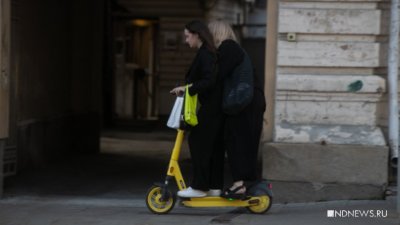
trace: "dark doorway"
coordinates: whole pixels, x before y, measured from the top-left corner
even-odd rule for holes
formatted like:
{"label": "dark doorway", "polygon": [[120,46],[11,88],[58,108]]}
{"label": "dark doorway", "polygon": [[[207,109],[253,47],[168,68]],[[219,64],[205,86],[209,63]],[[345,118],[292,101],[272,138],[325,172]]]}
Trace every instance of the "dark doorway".
{"label": "dark doorway", "polygon": [[242,45],[243,47],[247,52],[252,61],[256,74],[261,82],[264,83],[265,65],[265,39],[259,38],[246,38],[242,40]]}
{"label": "dark doorway", "polygon": [[107,36],[112,40],[108,41],[109,56],[107,56],[112,58],[108,61],[110,68],[107,82],[108,90],[106,98],[110,101],[109,106],[111,110],[109,117],[105,119],[109,127],[133,127],[148,126],[156,123],[158,118],[157,107],[157,95],[158,79],[156,46],[158,31],[158,20],[154,19],[130,18],[122,18],[114,17],[111,22],[112,30],[112,34]]}

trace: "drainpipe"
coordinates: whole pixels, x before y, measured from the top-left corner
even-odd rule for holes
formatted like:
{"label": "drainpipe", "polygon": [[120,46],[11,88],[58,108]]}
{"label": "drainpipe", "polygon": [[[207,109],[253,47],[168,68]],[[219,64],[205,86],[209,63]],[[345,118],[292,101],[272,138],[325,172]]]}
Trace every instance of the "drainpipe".
{"label": "drainpipe", "polygon": [[388,75],[389,97],[389,147],[391,151],[391,161],[392,165],[397,167],[397,211],[400,215],[400,168],[397,164],[398,155],[399,137],[399,120],[398,97],[398,52],[399,48],[398,44],[399,38],[399,0],[391,0],[391,9],[390,32],[389,46],[388,53]]}
{"label": "drainpipe", "polygon": [[398,93],[398,82],[397,84],[398,76],[398,41],[399,29],[398,10],[399,0],[392,0],[391,10],[390,33],[389,45],[388,54],[388,75],[389,97],[389,146],[391,150],[391,161],[392,165],[397,166],[398,151],[399,125]]}

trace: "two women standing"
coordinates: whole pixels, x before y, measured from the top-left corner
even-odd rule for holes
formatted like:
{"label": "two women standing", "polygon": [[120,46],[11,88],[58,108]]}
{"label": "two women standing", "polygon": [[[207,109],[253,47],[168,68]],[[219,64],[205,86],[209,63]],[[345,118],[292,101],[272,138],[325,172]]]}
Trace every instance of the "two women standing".
{"label": "two women standing", "polygon": [[[189,86],[189,95],[199,94],[199,101],[201,106],[198,112],[199,124],[192,128],[189,138],[189,146],[193,164],[193,179],[190,187],[177,193],[179,197],[187,197],[220,196],[230,198],[241,198],[246,194],[246,182],[254,182],[258,179],[256,167],[259,142],[262,129],[263,114],[265,110],[265,101],[262,84],[254,76],[254,94],[252,102],[242,111],[236,115],[225,115],[222,110],[222,102],[223,82],[243,60],[244,52],[237,42],[233,31],[229,25],[221,21],[216,21],[209,24],[209,29],[201,21],[193,21],[185,26],[185,40],[192,48],[197,47],[198,51],[189,71],[186,76],[186,82]],[[234,183],[221,194],[221,189],[223,185],[223,176],[224,154],[225,148]],[[172,89],[170,93],[177,94],[184,92],[185,86]],[[215,69],[218,62],[218,71]]]}

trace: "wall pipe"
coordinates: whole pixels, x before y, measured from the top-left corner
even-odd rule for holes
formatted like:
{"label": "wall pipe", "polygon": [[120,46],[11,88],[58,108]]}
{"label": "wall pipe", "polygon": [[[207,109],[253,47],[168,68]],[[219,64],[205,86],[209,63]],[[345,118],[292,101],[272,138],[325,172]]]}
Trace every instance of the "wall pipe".
{"label": "wall pipe", "polygon": [[398,91],[398,57],[399,25],[398,12],[399,0],[392,0],[391,11],[390,32],[388,54],[388,77],[389,99],[389,146],[391,150],[391,161],[393,165],[397,166],[398,151],[399,127]]}
{"label": "wall pipe", "polygon": [[400,216],[400,168],[397,164],[398,157],[399,153],[399,119],[398,96],[398,70],[399,52],[398,54],[399,48],[398,44],[399,38],[399,0],[392,0],[391,3],[390,32],[388,54],[388,75],[389,97],[389,147],[391,151],[391,164],[397,167],[397,212]]}

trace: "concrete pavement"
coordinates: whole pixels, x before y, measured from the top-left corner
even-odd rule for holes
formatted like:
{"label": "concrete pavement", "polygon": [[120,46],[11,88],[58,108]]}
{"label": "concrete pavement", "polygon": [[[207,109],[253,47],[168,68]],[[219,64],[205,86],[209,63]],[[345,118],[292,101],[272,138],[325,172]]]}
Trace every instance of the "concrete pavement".
{"label": "concrete pavement", "polygon": [[[244,209],[232,208],[186,208],[177,204],[173,210],[167,215],[154,215],[146,208],[144,198],[147,190],[154,181],[161,181],[165,174],[169,156],[173,143],[174,133],[160,134],[154,139],[149,139],[149,135],[134,135],[128,134],[122,135],[114,133],[102,138],[101,144],[102,150],[101,154],[93,156],[77,156],[34,170],[24,171],[16,176],[7,179],[5,183],[5,198],[0,200],[0,225],[131,225],[184,224],[253,224],[257,225],[266,224],[340,224],[365,225],[370,224],[389,225],[400,224],[395,211],[395,197],[392,196],[385,200],[339,201],[287,204],[273,204],[271,209],[266,214],[260,215],[251,214]],[[190,160],[186,145],[181,156],[181,165],[185,178],[190,179]],[[327,217],[328,209],[334,213],[335,218]],[[225,183],[230,184],[229,171],[227,171]],[[372,217],[379,213],[380,217]]]}
{"label": "concrete pavement", "polygon": [[[371,224],[382,225],[399,225],[399,220],[395,212],[395,203],[394,198],[383,201],[378,200],[352,201],[339,201],[312,203],[280,204],[273,204],[272,208],[264,215],[254,215],[241,208],[188,208],[178,205],[167,215],[155,215],[149,212],[145,205],[144,198],[128,199],[97,198],[81,197],[62,197],[58,196],[48,197],[37,197],[22,196],[6,198],[0,201],[0,225],[89,225],[93,224],[100,225],[147,225],[180,224],[186,225],[213,224],[243,224],[264,225],[319,224],[338,224],[367,225]],[[380,212],[380,218],[374,218],[372,213],[367,216],[361,216],[362,210],[374,210],[375,216]],[[335,210],[344,217],[327,217],[328,210]]]}

